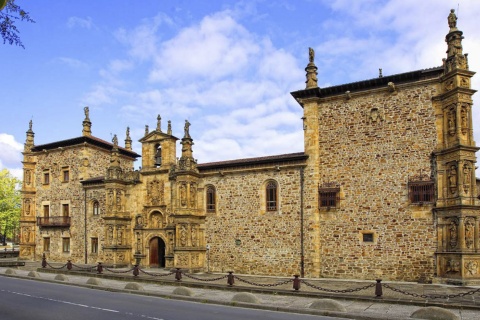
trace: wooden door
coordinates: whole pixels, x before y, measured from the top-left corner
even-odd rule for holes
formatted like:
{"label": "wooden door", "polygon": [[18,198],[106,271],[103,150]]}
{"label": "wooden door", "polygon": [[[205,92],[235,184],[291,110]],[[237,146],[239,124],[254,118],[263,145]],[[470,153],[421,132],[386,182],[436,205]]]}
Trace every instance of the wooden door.
{"label": "wooden door", "polygon": [[165,243],[162,239],[158,237],[155,237],[150,240],[150,246],[149,244],[150,252],[150,267],[158,267],[162,268],[165,267]]}

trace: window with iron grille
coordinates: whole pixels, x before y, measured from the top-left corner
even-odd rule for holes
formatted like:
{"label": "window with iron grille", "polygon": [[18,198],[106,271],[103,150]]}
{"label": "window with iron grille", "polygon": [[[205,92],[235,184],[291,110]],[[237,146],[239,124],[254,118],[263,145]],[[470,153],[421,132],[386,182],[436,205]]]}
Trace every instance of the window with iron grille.
{"label": "window with iron grille", "polygon": [[267,183],[266,188],[266,207],[267,211],[276,211],[277,209],[277,183],[273,181],[271,181]]}
{"label": "window with iron grille", "polygon": [[334,208],[338,206],[339,202],[339,195],[340,189],[338,188],[320,188],[319,191],[319,207],[324,208]]}
{"label": "window with iron grille", "polygon": [[411,203],[432,203],[435,201],[434,196],[434,181],[414,181],[409,183],[409,199]]}
{"label": "window with iron grille", "polygon": [[216,195],[215,188],[212,186],[208,186],[206,192],[206,202],[207,212],[215,212],[216,210]]}

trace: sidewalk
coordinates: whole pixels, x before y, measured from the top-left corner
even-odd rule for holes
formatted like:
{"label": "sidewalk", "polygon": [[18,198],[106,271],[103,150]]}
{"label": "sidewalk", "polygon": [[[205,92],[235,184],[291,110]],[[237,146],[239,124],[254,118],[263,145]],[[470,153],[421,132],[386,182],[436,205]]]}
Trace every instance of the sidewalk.
{"label": "sidewalk", "polygon": [[[426,299],[425,295],[435,294],[440,295],[454,295],[471,291],[480,288],[393,282],[385,282],[383,290],[383,297],[379,299],[375,297],[375,287],[357,291],[350,291],[372,284],[372,281],[351,281],[324,279],[305,279],[310,284],[318,288],[334,291],[346,291],[341,293],[327,292],[320,292],[317,288],[306,286],[303,282],[299,291],[294,290],[288,278],[263,277],[242,275],[236,275],[234,286],[228,286],[225,274],[185,274],[180,281],[175,280],[175,275],[168,271],[151,269],[141,270],[139,276],[134,277],[129,269],[104,270],[103,274],[97,274],[95,270],[88,272],[69,271],[65,268],[59,269],[48,268],[30,272],[36,265],[30,264],[23,269],[0,268],[0,275],[14,277],[53,282],[106,290],[115,291],[208,303],[299,313],[354,319],[408,319],[417,310],[427,306],[440,306],[454,313],[461,320],[476,320],[480,318],[480,292],[460,297],[441,299]],[[345,308],[346,312],[322,310],[311,308],[311,304],[326,298],[333,299]],[[389,287],[412,294],[417,296],[406,295],[386,288],[385,284]],[[286,282],[278,287],[274,284]],[[51,267],[59,268],[61,265]]]}

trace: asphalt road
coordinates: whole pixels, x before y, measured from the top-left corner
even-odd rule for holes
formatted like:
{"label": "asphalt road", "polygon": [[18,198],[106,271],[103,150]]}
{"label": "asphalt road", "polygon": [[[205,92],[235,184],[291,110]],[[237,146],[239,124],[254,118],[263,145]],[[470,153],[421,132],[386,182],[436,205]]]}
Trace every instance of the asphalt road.
{"label": "asphalt road", "polygon": [[114,292],[36,281],[3,277],[0,286],[0,320],[26,320],[30,319],[39,320],[92,320],[97,319],[108,320],[112,319],[119,320],[149,319],[160,320],[185,320],[190,319],[197,320],[235,320],[246,319],[279,320],[288,319],[301,320],[340,319],[335,318],[285,313],[198,303]]}

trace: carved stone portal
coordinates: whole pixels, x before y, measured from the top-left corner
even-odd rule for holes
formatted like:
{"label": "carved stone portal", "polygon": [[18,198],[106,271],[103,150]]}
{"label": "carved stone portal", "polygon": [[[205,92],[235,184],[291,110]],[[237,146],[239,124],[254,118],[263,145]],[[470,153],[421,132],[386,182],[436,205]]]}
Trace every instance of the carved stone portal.
{"label": "carved stone portal", "polygon": [[163,204],[164,200],[164,185],[161,181],[155,180],[149,183],[147,193],[150,200],[151,205],[159,205]]}

